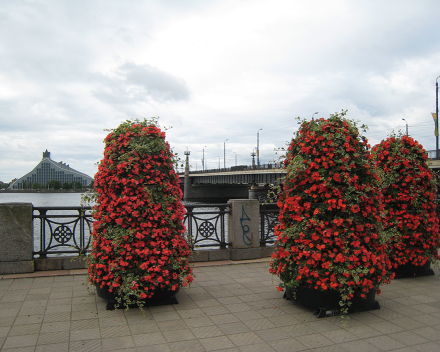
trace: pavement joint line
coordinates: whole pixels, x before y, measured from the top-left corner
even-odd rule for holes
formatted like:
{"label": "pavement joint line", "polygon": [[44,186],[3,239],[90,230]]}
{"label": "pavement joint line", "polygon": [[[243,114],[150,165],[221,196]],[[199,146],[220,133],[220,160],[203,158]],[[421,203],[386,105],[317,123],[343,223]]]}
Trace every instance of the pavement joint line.
{"label": "pavement joint line", "polygon": [[[62,276],[77,275],[87,275],[87,269],[67,269],[65,270],[36,271],[30,273],[10,274],[0,275],[0,280],[11,279],[31,278],[42,277]],[[236,261],[230,260],[216,261],[198,262],[190,263],[194,267],[205,267],[225,265],[232,265],[247,264],[261,262],[269,262],[271,258],[269,257],[262,258]]]}

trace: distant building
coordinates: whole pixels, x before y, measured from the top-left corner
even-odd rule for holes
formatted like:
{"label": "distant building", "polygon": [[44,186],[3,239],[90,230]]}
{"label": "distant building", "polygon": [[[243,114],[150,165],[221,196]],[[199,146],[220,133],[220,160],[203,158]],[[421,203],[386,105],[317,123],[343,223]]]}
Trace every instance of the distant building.
{"label": "distant building", "polygon": [[89,185],[94,179],[91,177],[74,169],[62,162],[55,162],[50,158],[50,154],[47,150],[43,153],[43,157],[39,164],[30,172],[10,184],[9,189],[30,189],[33,184],[45,185],[53,180],[58,180],[61,184],[77,182],[83,186]]}

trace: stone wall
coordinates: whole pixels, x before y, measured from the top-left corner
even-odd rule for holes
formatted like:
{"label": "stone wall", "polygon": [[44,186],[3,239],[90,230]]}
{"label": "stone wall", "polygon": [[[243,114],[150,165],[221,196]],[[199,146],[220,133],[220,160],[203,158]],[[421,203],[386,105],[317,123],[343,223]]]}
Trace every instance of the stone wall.
{"label": "stone wall", "polygon": [[32,208],[32,203],[0,203],[0,274],[10,274],[34,272],[33,249],[34,242],[33,237]]}

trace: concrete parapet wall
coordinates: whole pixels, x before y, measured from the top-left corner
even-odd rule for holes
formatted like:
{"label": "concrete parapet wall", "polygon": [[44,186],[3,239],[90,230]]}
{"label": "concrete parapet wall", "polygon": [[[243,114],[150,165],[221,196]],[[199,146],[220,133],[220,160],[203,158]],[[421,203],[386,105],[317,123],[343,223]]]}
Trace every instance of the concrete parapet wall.
{"label": "concrete parapet wall", "polygon": [[0,206],[0,274],[14,274],[32,272],[34,271],[33,250],[34,243],[33,238],[32,207],[32,203],[2,203]]}

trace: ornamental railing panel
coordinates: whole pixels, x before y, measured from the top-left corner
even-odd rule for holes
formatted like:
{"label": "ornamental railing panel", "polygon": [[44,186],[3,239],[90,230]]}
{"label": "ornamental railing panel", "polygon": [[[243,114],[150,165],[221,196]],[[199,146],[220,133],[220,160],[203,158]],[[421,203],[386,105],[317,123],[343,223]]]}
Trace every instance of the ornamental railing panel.
{"label": "ornamental railing panel", "polygon": [[268,244],[273,244],[275,241],[274,229],[278,222],[279,208],[276,203],[268,203],[266,204],[260,204],[260,245],[264,246]]}
{"label": "ornamental railing panel", "polygon": [[231,243],[227,241],[227,216],[230,212],[228,204],[201,204],[193,205],[186,205],[185,224],[189,241],[194,248],[215,247],[225,248],[231,245]]}
{"label": "ornamental railing panel", "polygon": [[[91,213],[92,207],[33,207],[34,233],[34,256],[44,257],[58,255],[85,255],[89,250],[92,239],[91,234],[93,230],[93,221]],[[225,248],[231,245],[227,240],[227,216],[230,212],[228,204],[203,204],[201,205],[185,205],[186,211],[184,220],[190,244],[195,248],[202,248],[206,247],[219,248]]]}
{"label": "ornamental railing panel", "polygon": [[[86,254],[91,243],[91,234],[93,227],[93,222],[91,212],[91,207],[33,207],[34,233],[34,255],[39,255],[40,258],[44,258],[50,255],[64,255],[68,254],[77,255],[82,255]],[[37,241],[39,245],[35,249]]]}

